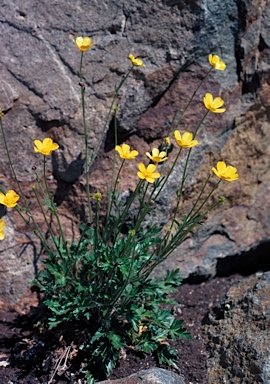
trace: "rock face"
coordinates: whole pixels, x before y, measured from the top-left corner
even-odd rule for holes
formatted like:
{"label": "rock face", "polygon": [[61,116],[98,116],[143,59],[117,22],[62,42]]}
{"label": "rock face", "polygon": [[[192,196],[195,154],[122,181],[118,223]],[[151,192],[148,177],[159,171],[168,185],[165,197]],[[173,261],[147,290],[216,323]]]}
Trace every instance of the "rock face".
{"label": "rock face", "polygon": [[[151,2],[145,0],[88,2],[80,0],[73,2],[59,1],[55,3],[13,0],[1,6],[1,79],[0,106],[5,114],[3,121],[12,158],[19,181],[35,212],[37,205],[30,188],[35,181],[33,164],[42,178],[42,158],[33,152],[33,140],[51,136],[61,147],[49,160],[47,178],[62,218],[70,236],[76,235],[76,222],[85,218],[84,144],[79,82],[79,68],[80,54],[72,40],[77,36],[88,35],[98,44],[84,55],[83,74],[86,91],[86,111],[89,134],[89,151],[93,150],[99,141],[115,88],[131,65],[127,58],[130,52],[143,59],[146,66],[135,69],[120,92],[117,103],[118,138],[139,149],[143,161],[145,152],[158,145],[165,135],[176,110],[183,111],[190,97],[209,68],[207,59],[209,52],[219,54],[227,64],[226,72],[213,71],[197,93],[179,129],[194,131],[205,110],[201,101],[206,91],[224,98],[227,111],[221,115],[210,114],[197,135],[201,146],[192,152],[188,177],[184,193],[184,205],[179,208],[178,221],[196,198],[200,187],[217,161],[222,160],[237,167],[240,177],[237,183],[222,183],[219,194],[227,197],[225,205],[209,215],[209,219],[196,235],[187,239],[165,263],[165,267],[180,267],[183,277],[223,275],[230,272],[229,266],[233,265],[232,272],[242,268],[241,255],[248,255],[249,269],[263,245],[261,265],[253,268],[267,269],[270,264],[266,260],[270,231],[269,209],[270,205],[269,162],[270,48],[270,3],[266,0],[217,2],[213,0],[163,0]],[[5,218],[7,223],[6,238],[0,245],[1,265],[0,274],[1,308],[20,306],[20,299],[26,294],[28,283],[36,273],[38,260],[42,251],[37,240],[20,221],[14,211],[10,210]],[[114,152],[113,127],[111,116],[105,128],[107,134],[90,173],[92,190],[106,191]],[[156,205],[154,220],[165,227],[172,217],[175,195],[183,169],[183,158],[170,178],[167,188]],[[1,184],[4,189],[16,188],[1,138],[0,143],[0,168]],[[136,164],[125,167],[119,186],[123,194],[135,187]],[[37,219],[42,226],[44,220],[37,214]],[[168,159],[171,164],[176,147]]]}
{"label": "rock face", "polygon": [[248,384],[259,383],[268,384],[270,380],[270,336],[269,332],[270,320],[270,272],[262,274],[258,274],[232,287],[227,294],[222,302],[218,306],[213,308],[205,319],[205,323],[203,327],[203,336],[205,340],[209,354],[208,364],[209,370],[209,383],[221,383]]}

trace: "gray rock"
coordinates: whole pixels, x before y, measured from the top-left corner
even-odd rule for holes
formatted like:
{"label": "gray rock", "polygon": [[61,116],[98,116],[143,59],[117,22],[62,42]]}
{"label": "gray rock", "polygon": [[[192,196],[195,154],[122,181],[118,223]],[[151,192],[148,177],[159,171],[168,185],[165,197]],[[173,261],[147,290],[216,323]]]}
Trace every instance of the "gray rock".
{"label": "gray rock", "polygon": [[[145,61],[145,67],[135,69],[122,89],[117,102],[119,109],[117,114],[119,139],[139,149],[141,154],[139,161],[145,161],[144,153],[160,143],[167,131],[167,122],[171,121],[176,109],[182,111],[194,90],[209,68],[207,57],[210,52],[219,54],[227,63],[227,71],[212,71],[212,75],[199,91],[179,130],[194,130],[204,111],[202,98],[206,91],[225,98],[227,113],[220,115],[210,115],[198,134],[200,146],[192,152],[188,177],[184,193],[184,205],[180,207],[176,217],[179,221],[196,198],[200,187],[216,162],[222,159],[238,168],[240,177],[237,183],[223,183],[215,198],[225,194],[227,200],[223,206],[211,213],[205,225],[176,249],[158,273],[168,268],[180,268],[183,276],[212,276],[226,268],[240,255],[255,250],[270,238],[269,150],[269,67],[270,3],[263,0],[217,2],[213,0],[204,1],[170,0],[151,2],[145,0],[88,2],[83,1],[67,2],[60,0],[53,5],[45,1],[15,0],[0,7],[0,32],[3,37],[0,57],[1,75],[0,106],[5,113],[3,120],[14,166],[23,189],[31,201],[33,209],[37,212],[37,206],[30,189],[35,180],[32,165],[42,176],[42,157],[33,152],[33,140],[50,136],[61,146],[47,161],[50,189],[56,192],[61,217],[70,237],[77,233],[74,223],[85,218],[84,144],[78,75],[80,55],[72,40],[79,35],[90,35],[98,44],[86,53],[83,70],[86,89],[86,110],[90,153],[98,143],[115,87],[130,66],[128,56],[131,52]],[[35,252],[23,252],[28,243],[37,244],[33,235],[20,222],[14,211],[9,210],[8,217],[15,231],[0,244],[2,263],[0,274],[0,290],[3,294],[1,308],[12,307],[23,298],[36,268]],[[105,130],[107,135],[90,173],[91,188],[105,192],[110,179],[112,159],[114,154],[110,118]],[[175,189],[179,187],[184,161],[183,157],[169,180],[167,188],[157,203],[153,219],[166,229],[172,217],[175,200]],[[16,188],[3,146],[0,144],[0,166],[1,184],[6,188]],[[125,166],[119,185],[122,195],[135,188],[136,180],[129,176],[137,171],[135,163]],[[23,268],[16,270],[16,289],[14,284],[14,263],[9,260],[12,251]],[[172,164],[175,147],[167,163]]]}
{"label": "gray rock", "polygon": [[110,380],[102,381],[97,384],[185,384],[186,382],[182,376],[170,371],[154,367],[147,370],[140,371],[128,377],[122,379]]}
{"label": "gray rock", "polygon": [[203,337],[206,343],[209,355],[208,363],[209,375],[209,382],[214,383],[223,383],[246,384],[260,383],[267,384],[270,382],[270,336],[269,332],[270,318],[270,272],[253,276],[233,286],[219,305],[213,308],[205,318],[203,328]]}

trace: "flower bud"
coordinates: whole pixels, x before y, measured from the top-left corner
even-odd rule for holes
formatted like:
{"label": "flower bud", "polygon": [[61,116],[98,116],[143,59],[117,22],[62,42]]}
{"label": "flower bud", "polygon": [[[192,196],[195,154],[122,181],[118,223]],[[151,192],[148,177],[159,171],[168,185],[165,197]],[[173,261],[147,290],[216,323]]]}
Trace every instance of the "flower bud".
{"label": "flower bud", "polygon": [[93,198],[99,202],[102,200],[102,194],[100,192],[96,192],[95,194],[94,192]]}
{"label": "flower bud", "polygon": [[164,137],[163,141],[165,146],[168,147],[171,145],[171,142],[169,137]]}

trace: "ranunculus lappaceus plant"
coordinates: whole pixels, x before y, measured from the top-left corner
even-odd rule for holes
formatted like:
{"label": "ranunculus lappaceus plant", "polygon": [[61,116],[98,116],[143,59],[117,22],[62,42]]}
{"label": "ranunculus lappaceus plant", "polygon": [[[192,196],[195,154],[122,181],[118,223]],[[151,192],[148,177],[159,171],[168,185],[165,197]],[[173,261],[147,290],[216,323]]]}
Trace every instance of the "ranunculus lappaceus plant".
{"label": "ranunculus lappaceus plant", "polygon": [[[90,37],[77,37],[74,45],[80,52],[79,82],[82,106],[82,123],[85,139],[85,169],[87,204],[89,223],[80,223],[80,237],[71,241],[67,241],[54,196],[46,181],[46,158],[60,147],[50,138],[33,138],[33,151],[43,159],[43,175],[38,174],[34,166],[36,182],[31,188],[48,229],[46,237],[41,229],[21,188],[11,161],[3,124],[4,114],[0,112],[0,122],[3,141],[17,188],[6,191],[1,187],[0,203],[8,209],[15,209],[30,228],[40,239],[46,256],[34,284],[39,287],[44,297],[39,310],[40,316],[38,324],[44,329],[60,329],[71,326],[74,331],[72,343],[78,359],[81,355],[80,371],[90,383],[108,377],[120,357],[128,350],[154,355],[159,363],[166,363],[177,369],[177,352],[170,347],[170,340],[189,336],[175,315],[173,307],[176,303],[170,296],[181,284],[179,269],[167,271],[164,277],[155,278],[153,272],[194,230],[197,226],[202,225],[208,213],[224,201],[223,197],[212,196],[222,180],[230,182],[238,179],[237,169],[221,160],[211,170],[191,209],[184,214],[181,221],[175,219],[183,197],[191,151],[196,151],[200,144],[196,135],[209,113],[217,114],[225,112],[223,99],[207,92],[201,103],[206,108],[204,116],[198,125],[188,132],[181,131],[181,121],[202,82],[192,96],[178,121],[173,120],[159,148],[153,148],[144,154],[144,161],[135,160],[139,154],[138,148],[131,148],[129,144],[117,142],[117,127],[115,123],[115,159],[112,169],[112,181],[105,200],[101,192],[93,190],[89,182],[89,172],[104,139],[111,116],[117,114],[116,100],[131,71],[144,70],[144,61],[129,54],[130,67],[116,89],[98,144],[93,152],[89,154],[88,131],[85,114],[85,86],[83,81],[82,66],[84,54],[95,45]],[[179,177],[179,187],[176,192],[176,208],[166,230],[150,219],[170,177]],[[137,186],[124,204],[119,200],[118,179],[127,162],[134,164],[133,172],[129,175],[137,180]],[[210,68],[205,77],[214,69],[223,71],[227,65],[216,55],[209,55]],[[182,174],[172,174],[180,158],[185,160]],[[49,214],[54,216],[58,228],[56,237],[50,225]],[[4,240],[6,223],[0,219],[0,240]],[[208,190],[208,182],[212,176],[215,181]]]}

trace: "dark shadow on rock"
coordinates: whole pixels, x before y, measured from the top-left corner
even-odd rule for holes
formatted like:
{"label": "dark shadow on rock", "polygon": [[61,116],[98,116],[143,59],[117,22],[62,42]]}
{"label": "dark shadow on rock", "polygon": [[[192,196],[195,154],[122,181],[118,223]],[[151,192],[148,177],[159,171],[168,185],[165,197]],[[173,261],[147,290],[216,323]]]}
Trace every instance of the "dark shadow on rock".
{"label": "dark shadow on rock", "polygon": [[235,256],[229,256],[218,260],[216,270],[216,276],[221,277],[226,277],[238,273],[244,276],[247,276],[255,273],[259,271],[270,271],[270,240],[268,240],[259,244],[259,245],[248,251]]}
{"label": "dark shadow on rock", "polygon": [[61,181],[72,184],[74,182],[82,175],[84,171],[84,167],[85,159],[82,158],[82,153],[81,153],[77,156],[76,160],[74,160],[70,163],[69,164],[65,163],[65,161],[63,158],[63,166],[64,170],[59,170],[59,167],[57,161],[56,161],[54,156],[52,156],[52,160],[53,174],[55,178],[59,183]]}
{"label": "dark shadow on rock", "polygon": [[116,140],[115,135],[115,125],[116,123],[117,131],[117,141],[118,145],[120,145],[126,140],[127,140],[131,133],[126,131],[127,130],[122,129],[119,123],[118,119],[117,118],[115,123],[114,118],[115,117],[113,117],[109,125],[109,127],[106,136],[104,146],[104,151],[105,153],[110,151],[114,149]]}

